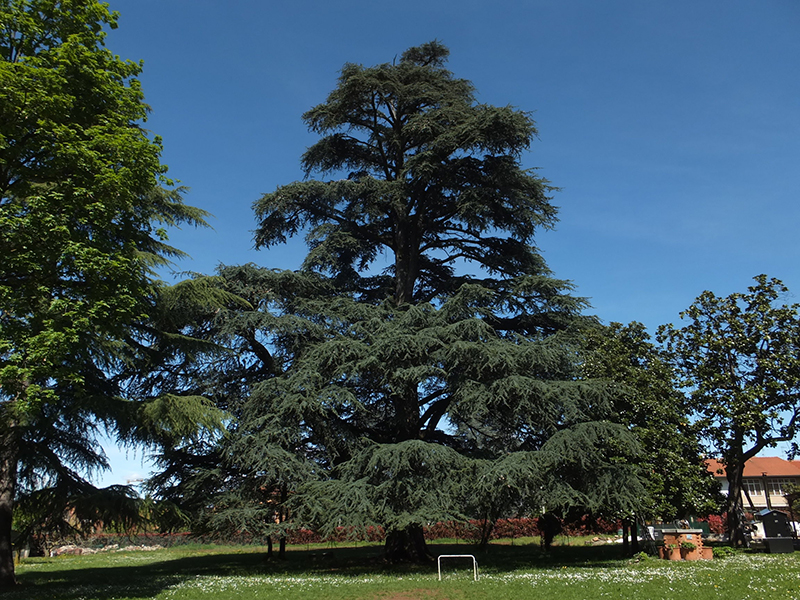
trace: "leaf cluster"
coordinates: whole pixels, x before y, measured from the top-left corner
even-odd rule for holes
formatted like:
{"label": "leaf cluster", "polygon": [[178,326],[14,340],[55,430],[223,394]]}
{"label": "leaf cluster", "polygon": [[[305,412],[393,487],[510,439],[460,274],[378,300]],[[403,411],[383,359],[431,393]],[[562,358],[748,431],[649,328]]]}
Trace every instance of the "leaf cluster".
{"label": "leaf cluster", "polygon": [[706,468],[703,449],[700,444],[701,425],[689,418],[684,396],[678,386],[676,375],[663,352],[653,344],[643,325],[637,322],[626,325],[612,323],[606,327],[587,328],[583,333],[582,369],[585,377],[607,380],[614,390],[614,409],[617,422],[628,424],[643,449],[638,463],[645,477],[648,502],[643,516],[671,521],[678,517],[716,512],[720,501],[718,486]]}
{"label": "leaf cluster", "polygon": [[[349,63],[342,69],[339,84],[326,101],[303,115],[310,129],[323,137],[302,156],[306,174],[342,174],[343,178],[328,181],[312,180],[292,183],[262,197],[255,205],[259,226],[256,235],[256,247],[269,247],[305,230],[310,249],[304,267],[333,274],[340,284],[376,300],[390,294],[398,302],[427,301],[452,292],[469,278],[455,275],[457,267],[466,262],[502,277],[547,272],[540,257],[530,245],[536,228],[553,226],[556,210],[549,204],[547,181],[520,167],[520,157],[537,131],[529,114],[510,108],[477,104],[470,82],[456,78],[443,66],[449,51],[436,41],[410,50],[398,63],[366,67]],[[387,254],[391,265],[379,275],[358,276]]]}
{"label": "leaf cluster", "polygon": [[125,441],[184,436],[201,424],[211,427],[217,417],[201,399],[168,395],[131,396],[131,381],[157,335],[147,324],[163,292],[153,270],[183,255],[169,244],[165,228],[182,225],[205,226],[206,212],[183,203],[184,188],[174,188],[161,161],[161,141],[142,128],[148,112],[138,78],[142,65],[121,59],[104,46],[106,31],[116,27],[117,15],[96,0],[5,0],[0,3],[0,257],[0,449],[5,487],[43,506],[67,502],[79,513],[77,498],[95,498],[83,476],[108,464],[94,438],[100,429],[120,434]]}
{"label": "leaf cluster", "polygon": [[738,463],[779,442],[791,442],[796,436],[800,406],[800,305],[778,303],[788,290],[780,280],[759,274],[746,293],[735,293],[723,298],[706,291],[680,316],[688,321],[683,327],[665,326],[658,333],[681,377],[680,383],[686,390],[690,405],[713,451],[727,461]]}

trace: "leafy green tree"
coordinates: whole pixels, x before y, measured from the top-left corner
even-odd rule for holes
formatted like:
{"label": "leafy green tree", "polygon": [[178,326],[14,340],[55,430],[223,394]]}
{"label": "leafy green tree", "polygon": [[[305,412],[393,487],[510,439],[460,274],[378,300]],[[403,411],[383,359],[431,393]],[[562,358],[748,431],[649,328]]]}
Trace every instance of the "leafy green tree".
{"label": "leafy green tree", "polygon": [[204,212],[183,204],[179,190],[171,189],[160,160],[161,143],[141,129],[148,111],[137,78],[141,65],[118,58],[104,47],[105,28],[116,28],[117,14],[95,0],[3,0],[0,4],[0,256],[0,479],[0,586],[14,584],[11,531],[15,497],[51,487],[57,497],[76,497],[54,491],[82,489],[92,496],[80,474],[107,465],[93,438],[98,427],[114,431],[130,440],[169,434],[160,420],[170,406],[185,414],[202,412],[202,399],[149,398],[139,404],[123,399],[129,367],[151,339],[143,325],[159,293],[152,269],[182,254],[167,244],[165,228],[183,223],[203,225]]}
{"label": "leafy green tree", "polygon": [[800,414],[800,305],[778,303],[788,290],[779,280],[759,274],[746,293],[735,293],[723,298],[705,290],[681,316],[689,322],[680,329],[668,324],[659,329],[659,336],[680,376],[680,383],[686,391],[686,400],[700,432],[712,453],[724,464],[729,487],[726,506],[730,539],[733,545],[744,544],[742,491],[745,462],[761,451],[782,442],[794,442]]}
{"label": "leafy green tree", "polygon": [[259,409],[250,413],[263,424],[295,422],[300,436],[295,444],[313,459],[323,477],[298,488],[292,498],[295,514],[324,530],[379,524],[387,528],[386,552],[391,560],[423,560],[428,556],[421,530],[425,522],[466,517],[473,499],[472,479],[476,460],[500,461],[512,453],[526,474],[514,480],[519,489],[533,489],[533,482],[547,481],[535,507],[611,503],[633,511],[640,489],[635,466],[618,459],[635,454],[636,446],[624,427],[608,422],[613,403],[608,386],[580,380],[575,331],[587,320],[579,314],[585,303],[569,294],[570,284],[553,278],[532,242],[537,229],[552,227],[556,219],[547,182],[519,163],[536,131],[528,113],[476,103],[472,85],[444,69],[448,50],[436,41],[406,51],[397,63],[366,67],[348,63],[328,100],[303,115],[310,129],[322,136],[302,157],[307,174],[331,175],[329,180],[309,179],[283,186],[256,202],[258,247],[273,246],[304,230],[310,248],[303,271],[327,276],[336,293],[331,297],[296,297],[285,316],[301,317],[310,334],[287,354],[283,338],[274,337],[275,346],[291,357],[280,374],[258,382]]}
{"label": "leafy green tree", "polygon": [[642,448],[642,454],[639,460],[646,482],[647,502],[643,503],[641,517],[666,521],[718,512],[720,499],[718,485],[706,467],[697,424],[687,416],[683,393],[679,390],[673,368],[654,344],[642,324],[634,322],[627,325],[617,323],[585,330],[583,371],[586,378],[610,380],[616,388],[615,398],[616,420],[630,425]]}
{"label": "leafy green tree", "polygon": [[636,529],[640,519],[671,521],[675,519],[718,512],[722,500],[718,484],[707,470],[696,426],[690,420],[672,368],[661,353],[652,343],[642,323],[634,323],[624,326],[617,322],[605,327],[588,328],[584,333],[584,348],[583,370],[585,376],[610,381],[617,389],[615,396],[616,420],[629,425],[643,451],[638,461],[645,481],[645,492],[639,514],[618,514],[609,516],[621,519],[623,532],[623,552],[627,552],[629,526],[632,533],[632,552],[638,549]]}

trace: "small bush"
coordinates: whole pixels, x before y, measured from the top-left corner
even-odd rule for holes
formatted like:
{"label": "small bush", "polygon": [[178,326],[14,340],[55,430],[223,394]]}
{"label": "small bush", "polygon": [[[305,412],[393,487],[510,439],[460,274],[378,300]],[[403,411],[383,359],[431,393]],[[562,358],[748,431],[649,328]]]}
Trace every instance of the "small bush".
{"label": "small bush", "polygon": [[713,558],[727,558],[736,554],[736,550],[731,547],[727,546],[714,546],[713,549]]}
{"label": "small bush", "polygon": [[707,522],[710,532],[719,535],[725,534],[726,524],[726,512],[722,515],[710,515],[703,519],[698,519],[699,522]]}

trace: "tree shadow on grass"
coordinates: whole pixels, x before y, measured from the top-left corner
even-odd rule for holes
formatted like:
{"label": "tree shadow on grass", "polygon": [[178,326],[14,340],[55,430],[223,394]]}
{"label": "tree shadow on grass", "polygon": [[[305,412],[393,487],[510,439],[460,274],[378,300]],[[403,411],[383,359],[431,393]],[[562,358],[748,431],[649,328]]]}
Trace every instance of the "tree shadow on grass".
{"label": "tree shadow on grass", "polygon": [[[289,549],[286,560],[268,559],[260,548],[245,548],[232,552],[230,547],[198,549],[196,554],[185,556],[166,550],[161,561],[157,555],[114,555],[114,564],[102,565],[103,558],[83,557],[56,558],[40,562],[41,566],[57,568],[26,568],[19,573],[20,586],[5,596],[17,600],[110,600],[114,598],[151,598],[169,588],[202,576],[233,577],[264,576],[313,576],[340,575],[344,576],[430,574],[436,573],[436,562],[426,565],[389,565],[383,560],[381,545],[353,547],[340,546],[321,549]],[[493,544],[481,552],[472,544],[437,544],[430,547],[433,555],[452,554],[471,554],[476,556],[481,572],[499,574],[524,569],[544,569],[562,566],[605,567],[621,562],[620,548],[608,547],[554,546],[550,552],[543,552],[538,545],[507,545]],[[138,564],[124,564],[128,558]]]}
{"label": "tree shadow on grass", "polygon": [[[18,600],[70,600],[74,599],[109,600],[113,598],[152,598],[167,589],[200,576],[237,577],[272,575],[323,575],[327,573],[354,575],[381,571],[380,548],[371,547],[345,548],[330,550],[289,550],[287,560],[267,560],[264,552],[257,548],[243,548],[239,551],[231,551],[231,547],[215,548],[211,547],[188,556],[181,556],[178,551],[171,555],[170,550],[156,551],[165,558],[161,561],[157,555],[125,554],[64,557],[28,561],[28,568],[20,569],[18,574],[19,586],[4,596]],[[102,563],[109,558],[114,559],[113,565]],[[132,564],[124,563],[129,558]]]}

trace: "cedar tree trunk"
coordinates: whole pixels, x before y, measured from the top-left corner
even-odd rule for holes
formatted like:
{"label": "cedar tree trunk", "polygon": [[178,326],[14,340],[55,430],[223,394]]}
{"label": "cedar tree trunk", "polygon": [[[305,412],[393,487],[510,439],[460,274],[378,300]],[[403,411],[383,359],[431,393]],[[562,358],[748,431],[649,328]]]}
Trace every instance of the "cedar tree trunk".
{"label": "cedar tree trunk", "polygon": [[425,564],[433,561],[433,556],[428,550],[425,540],[422,526],[418,524],[413,524],[402,530],[392,530],[387,532],[385,544],[385,556],[387,561],[391,563],[409,562],[417,564]]}

